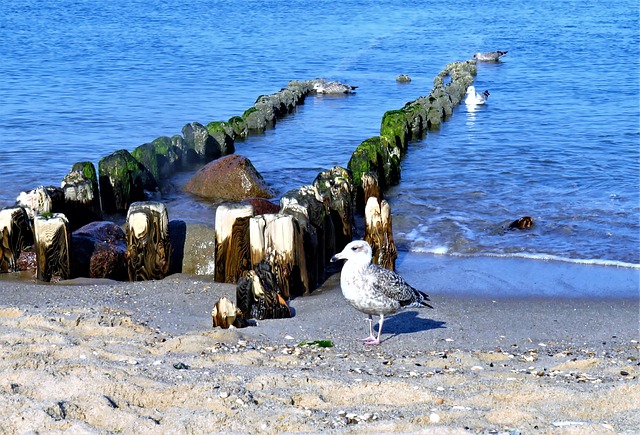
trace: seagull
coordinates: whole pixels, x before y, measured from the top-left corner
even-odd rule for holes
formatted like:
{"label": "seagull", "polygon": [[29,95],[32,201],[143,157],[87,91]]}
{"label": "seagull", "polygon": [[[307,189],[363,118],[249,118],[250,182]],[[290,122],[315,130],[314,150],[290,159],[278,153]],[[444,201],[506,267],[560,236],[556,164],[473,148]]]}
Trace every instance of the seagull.
{"label": "seagull", "polygon": [[480,105],[485,104],[490,94],[488,90],[486,90],[481,93],[477,93],[474,86],[469,86],[466,93],[465,104],[470,105]]}
{"label": "seagull", "polygon": [[507,51],[495,51],[491,52],[479,53],[474,54],[474,58],[479,61],[492,62],[497,62],[503,56],[507,54]]}
{"label": "seagull", "polygon": [[322,81],[318,81],[314,83],[313,88],[318,94],[349,94],[354,93],[357,86],[353,86],[335,81],[327,82]]}
{"label": "seagull", "polygon": [[[368,315],[369,329],[369,336],[362,340],[366,345],[376,345],[380,344],[380,338],[385,315],[390,315],[396,313],[402,309],[412,307],[433,307],[427,303],[430,299],[428,295],[412,287],[397,273],[371,263],[372,255],[371,246],[366,241],[356,240],[346,245],[343,251],[333,256],[330,262],[335,262],[343,259],[347,260],[342,269],[340,283],[343,295],[348,302],[356,309]],[[372,315],[380,315],[379,328],[376,338],[373,333],[372,322]]]}

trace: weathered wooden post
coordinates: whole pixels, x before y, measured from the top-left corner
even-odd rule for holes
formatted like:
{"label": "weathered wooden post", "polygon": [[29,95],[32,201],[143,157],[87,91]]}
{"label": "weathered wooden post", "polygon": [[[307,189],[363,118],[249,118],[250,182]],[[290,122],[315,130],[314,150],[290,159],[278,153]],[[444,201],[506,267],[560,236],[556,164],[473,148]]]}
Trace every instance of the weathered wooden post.
{"label": "weathered wooden post", "polygon": [[61,189],[54,186],[40,186],[28,192],[21,192],[17,198],[16,203],[17,206],[24,207],[30,219],[34,220],[37,215],[58,212],[62,210],[64,206],[64,195]]}
{"label": "weathered wooden post", "polygon": [[216,246],[214,279],[218,282],[236,283],[245,272],[251,269],[251,260],[249,226],[249,221],[253,214],[253,208],[250,204],[238,203],[227,203],[217,206],[215,220]]}
{"label": "weathered wooden post", "polygon": [[278,284],[282,292],[282,296],[286,301],[292,296],[307,294],[313,289],[308,279],[306,257],[305,259],[301,231],[297,221],[293,216],[277,214],[267,214],[254,217],[250,221],[251,256],[253,269],[264,259],[269,263],[277,277]]}
{"label": "weathered wooden post", "polygon": [[13,207],[0,210],[0,272],[14,272],[19,270],[17,263],[21,251],[34,244],[33,232],[31,222],[24,208],[20,207]]}
{"label": "weathered wooden post", "polygon": [[34,229],[36,253],[37,271],[37,280],[48,282],[54,280],[70,278],[70,249],[71,235],[67,218],[63,214],[57,213],[45,213],[35,217],[34,222]]}
{"label": "weathered wooden post", "polygon": [[127,214],[126,227],[128,275],[131,281],[163,279],[168,273],[172,248],[168,232],[168,214],[164,203],[142,201],[144,202],[135,202],[130,206]]}
{"label": "weathered wooden post", "polygon": [[388,202],[384,199],[380,204],[376,197],[370,197],[367,202],[365,210],[365,233],[364,240],[371,245],[373,252],[372,262],[393,271],[395,268],[395,261],[397,257],[397,251],[393,239],[392,225],[390,208]]}
{"label": "weathered wooden post", "polygon": [[332,250],[328,245],[329,251],[334,253],[340,251],[353,239],[355,190],[350,172],[344,168],[337,166],[327,171],[319,173],[313,183],[313,185],[324,199],[328,206],[329,214],[333,224],[334,230],[334,245]]}
{"label": "weathered wooden post", "polygon": [[72,169],[64,178],[61,183],[61,188],[64,194],[65,206],[65,214],[70,222],[70,226],[72,231],[94,221],[98,221],[102,219],[102,213],[98,185],[98,180],[94,165],[90,162],[79,162],[73,165]]}

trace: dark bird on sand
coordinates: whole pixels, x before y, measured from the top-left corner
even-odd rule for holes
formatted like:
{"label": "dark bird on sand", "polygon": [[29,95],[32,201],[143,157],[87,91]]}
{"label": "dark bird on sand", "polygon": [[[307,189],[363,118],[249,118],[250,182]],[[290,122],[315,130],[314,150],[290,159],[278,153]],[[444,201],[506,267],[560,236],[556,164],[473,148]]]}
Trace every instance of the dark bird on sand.
{"label": "dark bird on sand", "polygon": [[[428,295],[412,287],[397,273],[371,263],[372,257],[372,247],[365,241],[359,240],[350,242],[342,251],[332,257],[331,261],[347,260],[343,266],[340,281],[343,296],[356,309],[368,315],[369,329],[369,336],[363,339],[364,344],[375,345],[379,344],[384,320],[384,316],[394,314],[403,309],[414,307],[433,307],[427,303],[431,300]],[[373,335],[372,315],[380,315],[379,327],[377,337]]]}

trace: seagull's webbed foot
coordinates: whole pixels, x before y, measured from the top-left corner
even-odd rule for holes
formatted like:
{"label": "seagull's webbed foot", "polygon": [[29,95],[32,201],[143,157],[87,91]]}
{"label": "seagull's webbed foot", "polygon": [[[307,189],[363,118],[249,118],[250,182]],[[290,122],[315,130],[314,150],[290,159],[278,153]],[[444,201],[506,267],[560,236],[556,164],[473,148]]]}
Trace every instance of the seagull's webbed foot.
{"label": "seagull's webbed foot", "polygon": [[379,345],[380,343],[379,339],[375,337],[371,336],[363,340],[363,344],[368,345]]}

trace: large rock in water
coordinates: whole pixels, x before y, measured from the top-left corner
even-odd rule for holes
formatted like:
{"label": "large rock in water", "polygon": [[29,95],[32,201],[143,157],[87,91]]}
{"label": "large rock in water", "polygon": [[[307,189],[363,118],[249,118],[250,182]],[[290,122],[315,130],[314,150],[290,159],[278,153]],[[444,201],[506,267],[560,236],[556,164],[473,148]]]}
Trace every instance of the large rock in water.
{"label": "large rock in water", "polygon": [[273,198],[273,193],[262,177],[246,157],[234,154],[213,161],[200,169],[187,183],[184,188],[186,192],[215,201],[239,201],[250,197]]}

